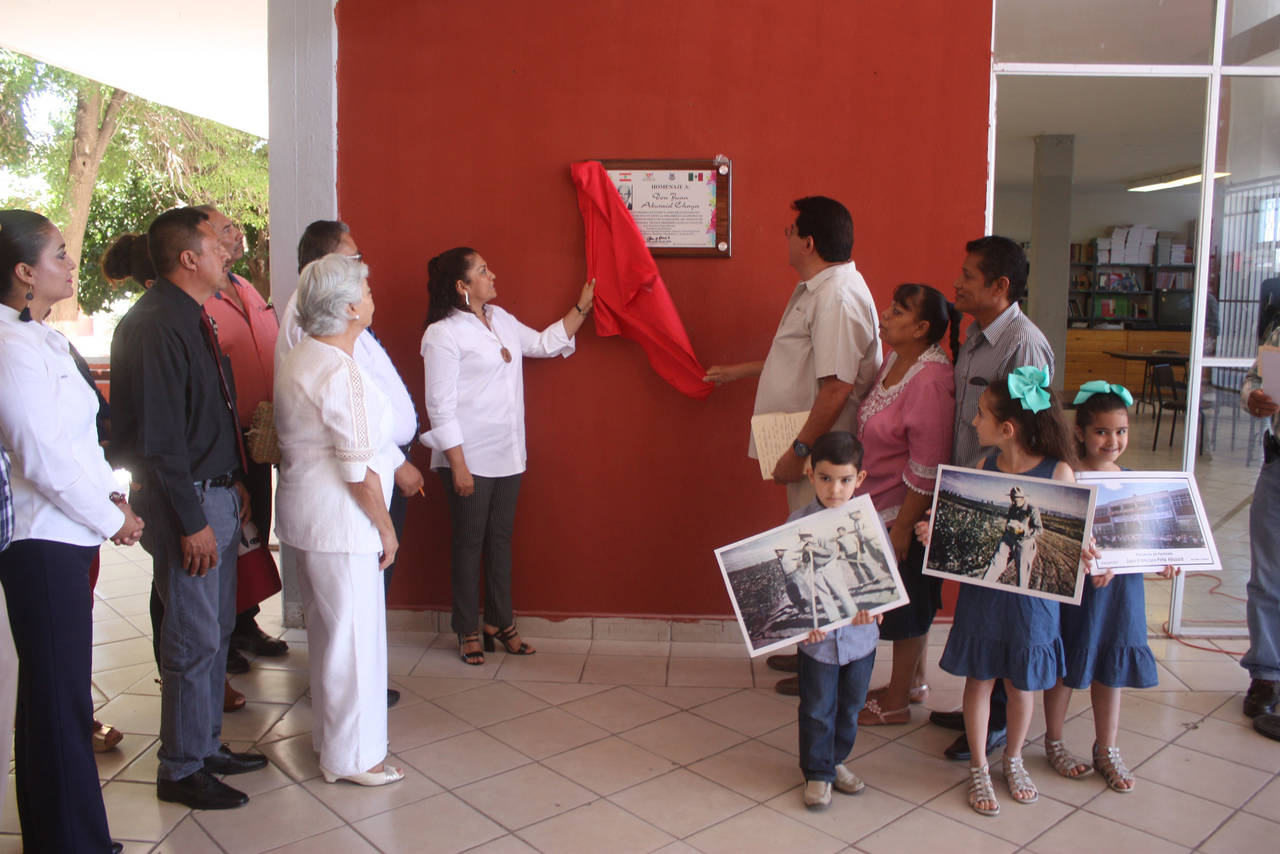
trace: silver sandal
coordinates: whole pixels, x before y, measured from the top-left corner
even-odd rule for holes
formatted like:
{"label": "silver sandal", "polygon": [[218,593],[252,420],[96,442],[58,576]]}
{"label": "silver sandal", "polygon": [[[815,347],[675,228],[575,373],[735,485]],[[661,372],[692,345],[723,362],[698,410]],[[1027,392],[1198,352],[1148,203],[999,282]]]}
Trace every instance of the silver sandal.
{"label": "silver sandal", "polygon": [[1044,745],[1047,759],[1054,770],[1062,776],[1072,779],[1079,779],[1092,773],[1093,769],[1087,762],[1071,754],[1067,749],[1063,740],[1046,740]]}
{"label": "silver sandal", "polygon": [[[1093,746],[1093,766],[1106,780],[1108,785],[1112,790],[1122,793],[1132,792],[1136,781],[1134,776],[1125,764],[1116,746],[1104,747],[1095,742]],[[1120,783],[1128,783],[1127,787],[1121,787]]]}
{"label": "silver sandal", "polygon": [[[968,801],[970,806],[974,811],[986,816],[995,816],[999,814],[1000,808],[996,799],[988,765],[979,766],[969,766],[970,778],[968,789]],[[980,807],[978,804],[985,801],[992,803],[996,805],[993,809]]]}
{"label": "silver sandal", "polygon": [[[1029,804],[1037,802],[1040,794],[1025,767],[1021,756],[1006,756],[1002,759],[1004,776],[1015,802],[1021,804]],[[1017,792],[1031,792],[1031,798],[1017,798]]]}

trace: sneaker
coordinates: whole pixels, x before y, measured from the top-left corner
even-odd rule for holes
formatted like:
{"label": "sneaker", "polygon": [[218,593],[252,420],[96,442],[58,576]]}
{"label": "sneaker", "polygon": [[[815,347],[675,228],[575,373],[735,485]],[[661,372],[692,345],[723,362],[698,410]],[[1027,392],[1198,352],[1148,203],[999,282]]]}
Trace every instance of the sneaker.
{"label": "sneaker", "polygon": [[834,784],[835,789],[843,794],[852,795],[858,794],[864,790],[866,786],[864,781],[842,763],[835,764],[836,780]]}
{"label": "sneaker", "polygon": [[827,808],[831,802],[831,795],[832,783],[818,780],[808,780],[804,786],[803,798],[806,808],[813,810],[819,810]]}

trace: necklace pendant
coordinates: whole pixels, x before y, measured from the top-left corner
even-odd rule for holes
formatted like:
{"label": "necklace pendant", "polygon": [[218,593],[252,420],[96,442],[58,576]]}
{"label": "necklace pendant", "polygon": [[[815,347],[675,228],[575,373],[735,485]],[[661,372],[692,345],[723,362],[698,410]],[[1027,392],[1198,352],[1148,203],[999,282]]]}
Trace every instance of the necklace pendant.
{"label": "necklace pendant", "polygon": [[513,360],[510,352],[504,345],[501,349],[501,354],[503,358],[504,362],[509,363]]}

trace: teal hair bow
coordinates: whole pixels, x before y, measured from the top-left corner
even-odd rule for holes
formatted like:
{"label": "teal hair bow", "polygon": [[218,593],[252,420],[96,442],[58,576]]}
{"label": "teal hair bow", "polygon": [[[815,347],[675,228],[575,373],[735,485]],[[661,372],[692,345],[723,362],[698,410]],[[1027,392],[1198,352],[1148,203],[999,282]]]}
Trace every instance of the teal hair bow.
{"label": "teal hair bow", "polygon": [[1073,401],[1073,405],[1080,405],[1096,394],[1112,393],[1119,397],[1126,406],[1132,406],[1134,401],[1131,392],[1123,386],[1106,382],[1102,380],[1095,380],[1084,383]]}
{"label": "teal hair bow", "polygon": [[1032,366],[1024,366],[1014,369],[1010,374],[1008,380],[1008,389],[1012,398],[1020,401],[1023,408],[1034,413],[1047,409],[1052,405],[1048,390],[1050,375],[1047,367],[1039,368]]}

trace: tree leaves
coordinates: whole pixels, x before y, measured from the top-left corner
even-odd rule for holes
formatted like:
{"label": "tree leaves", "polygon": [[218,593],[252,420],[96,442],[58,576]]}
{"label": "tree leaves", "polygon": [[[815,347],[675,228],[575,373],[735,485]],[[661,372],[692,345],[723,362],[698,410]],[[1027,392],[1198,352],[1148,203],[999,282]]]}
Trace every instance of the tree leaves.
{"label": "tree leaves", "polygon": [[[102,154],[85,227],[79,277],[79,299],[84,310],[91,314],[124,297],[136,295],[141,289],[131,282],[117,290],[100,272],[101,256],[120,234],[144,232],[154,217],[170,207],[192,204],[212,204],[241,225],[248,238],[248,251],[236,269],[265,291],[269,229],[267,141],[215,122],[129,95],[123,99],[115,133]],[[112,88],[9,51],[0,50],[0,163],[17,175],[38,176],[48,183],[48,193],[39,209],[64,228],[69,220],[66,210],[76,105],[80,95],[97,102],[99,126],[113,94]],[[35,200],[27,194],[0,199],[0,207],[30,207]],[[48,120],[33,127],[33,110]]]}

